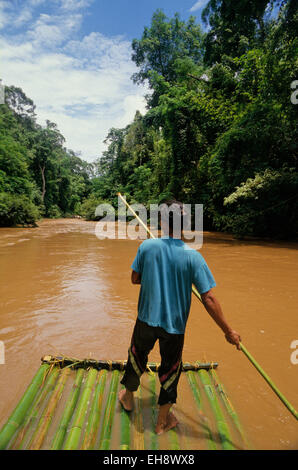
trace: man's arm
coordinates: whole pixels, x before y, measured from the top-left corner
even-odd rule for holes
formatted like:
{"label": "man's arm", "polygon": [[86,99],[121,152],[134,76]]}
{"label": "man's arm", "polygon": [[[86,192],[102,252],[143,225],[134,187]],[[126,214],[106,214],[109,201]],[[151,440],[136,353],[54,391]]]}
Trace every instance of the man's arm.
{"label": "man's arm", "polygon": [[136,272],[137,271],[132,270],[131,278],[131,282],[134,284],[141,284],[141,274]]}
{"label": "man's arm", "polygon": [[227,341],[232,344],[237,346],[237,349],[240,349],[240,345],[239,343],[241,340],[240,335],[229,326],[224,316],[220,305],[218,301],[210,289],[208,292],[201,294],[202,303],[209,314],[217,324],[221,328],[225,335]]}

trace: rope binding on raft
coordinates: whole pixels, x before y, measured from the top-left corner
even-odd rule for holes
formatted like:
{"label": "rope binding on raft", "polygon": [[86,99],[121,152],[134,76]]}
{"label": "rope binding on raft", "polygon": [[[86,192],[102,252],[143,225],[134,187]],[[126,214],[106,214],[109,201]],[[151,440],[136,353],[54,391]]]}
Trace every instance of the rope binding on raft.
{"label": "rope binding on raft", "polygon": [[[79,360],[79,359],[72,358],[64,356],[58,356],[46,355],[41,358],[42,363],[46,363],[52,365],[56,365],[62,368],[66,367],[70,367],[72,369],[76,369],[80,368],[87,369],[91,367],[98,370],[105,369],[110,371],[114,370],[118,370],[122,371],[125,370],[127,361],[125,360],[97,360],[89,358]],[[196,371],[202,369],[207,370],[214,369],[218,367],[218,362],[210,362],[202,363],[197,361],[194,363],[184,362],[182,366],[182,371]],[[150,371],[157,372],[160,365],[159,363],[149,362],[146,369],[150,372]]]}

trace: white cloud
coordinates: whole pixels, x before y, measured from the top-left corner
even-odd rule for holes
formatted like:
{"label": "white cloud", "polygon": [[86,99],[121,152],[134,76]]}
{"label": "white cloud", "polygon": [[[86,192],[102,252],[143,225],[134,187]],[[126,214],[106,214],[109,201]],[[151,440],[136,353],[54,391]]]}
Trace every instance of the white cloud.
{"label": "white cloud", "polygon": [[27,7],[23,10],[21,12],[14,22],[14,26],[19,27],[26,23],[32,19],[32,13],[31,9]]}
{"label": "white cloud", "polygon": [[[87,35],[80,41],[76,37],[80,27],[82,15],[74,11],[67,14],[55,12],[55,17],[43,13],[34,21],[26,32],[12,37],[0,37],[0,46],[1,76],[5,84],[20,87],[35,102],[38,122],[44,126],[46,118],[57,123],[59,129],[66,138],[66,146],[77,152],[82,152],[82,157],[91,161],[100,156],[105,147],[103,141],[111,127],[124,127],[131,122],[137,109],[142,113],[146,110],[143,96],[148,91],[131,83],[130,77],[136,70],[134,63],[130,60],[131,54],[131,47],[129,42],[120,37],[107,37],[97,31]],[[83,5],[88,2],[64,0],[64,6],[74,3]],[[38,0],[29,0],[36,4]]]}
{"label": "white cloud", "polygon": [[59,3],[61,3],[61,7],[65,10],[66,10],[70,11],[88,7],[89,6],[93,3],[94,0],[55,0]]}
{"label": "white cloud", "polygon": [[9,11],[11,7],[11,3],[7,1],[0,1],[0,29],[4,29],[3,28],[8,22],[10,17],[9,12]]}
{"label": "white cloud", "polygon": [[41,14],[38,19],[27,33],[27,39],[37,43],[39,48],[42,46],[55,47],[63,43],[74,33],[79,29],[82,19],[82,15],[78,14],[54,16],[46,14]]}
{"label": "white cloud", "polygon": [[38,6],[42,4],[46,3],[47,0],[30,0],[28,1],[29,5],[30,5],[34,7]]}
{"label": "white cloud", "polygon": [[202,8],[207,4],[208,0],[198,0],[190,9],[189,11],[194,12]]}
{"label": "white cloud", "polygon": [[[56,10],[64,15],[64,20],[67,20],[67,14],[73,14],[81,10],[85,9],[92,4],[95,0],[18,0],[18,4],[15,2],[4,0],[0,0],[0,30],[5,26],[19,28],[31,20],[37,7],[44,6],[45,9],[49,6],[56,7]],[[57,19],[57,16],[53,16],[52,19]],[[43,16],[47,17],[48,15],[41,15],[41,20]],[[44,29],[50,29],[48,27]],[[60,17],[61,22],[62,17]]]}
{"label": "white cloud", "polygon": [[94,1],[95,0],[25,0],[28,4],[34,7],[39,6],[46,3],[50,3],[50,2],[66,10],[75,10],[85,8],[91,5]]}

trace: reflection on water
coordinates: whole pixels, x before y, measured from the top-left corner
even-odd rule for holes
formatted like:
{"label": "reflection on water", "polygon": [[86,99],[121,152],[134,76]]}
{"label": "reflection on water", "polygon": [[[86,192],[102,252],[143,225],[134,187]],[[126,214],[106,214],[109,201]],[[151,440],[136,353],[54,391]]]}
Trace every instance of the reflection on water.
{"label": "reflection on water", "polygon": [[[136,314],[138,287],[130,283],[130,267],[139,243],[131,240],[98,240],[94,234],[95,223],[76,220],[42,221],[37,229],[0,229],[0,339],[5,343],[6,365],[0,365],[0,426],[7,418],[9,412],[16,403],[39,364],[40,356],[47,354],[63,354],[76,357],[93,357],[99,359],[125,359]],[[204,244],[201,250],[218,282],[215,292],[231,325],[241,333],[244,344],[262,365],[289,400],[298,408],[298,366],[290,363],[291,341],[298,339],[297,316],[297,245],[254,241],[238,241],[227,235],[210,233],[204,235]],[[184,361],[211,360],[219,362],[219,374],[255,447],[273,449],[298,448],[297,424],[242,353],[227,343],[221,332],[194,297],[187,329],[184,353]],[[182,380],[179,390],[178,405],[182,402],[185,386]],[[160,360],[157,346],[151,354],[151,360]],[[185,415],[191,416],[190,404],[185,404]]]}

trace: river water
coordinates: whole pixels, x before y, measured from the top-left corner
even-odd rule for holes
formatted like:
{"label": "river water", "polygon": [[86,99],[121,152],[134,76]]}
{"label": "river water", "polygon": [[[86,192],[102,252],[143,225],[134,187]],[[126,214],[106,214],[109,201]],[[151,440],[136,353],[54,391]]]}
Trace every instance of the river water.
{"label": "river water", "polygon": [[[43,220],[37,228],[28,229],[14,228],[0,228],[0,338],[5,348],[5,364],[0,364],[0,427],[5,422],[39,366],[41,356],[48,354],[66,355],[81,358],[90,357],[98,359],[126,359],[128,346],[135,320],[139,287],[130,283],[131,264],[140,241],[136,240],[99,240],[94,233],[95,223],[73,219]],[[238,241],[225,234],[205,233],[201,251],[218,282],[214,292],[220,301],[226,317],[233,328],[241,334],[242,342],[262,366],[290,402],[298,409],[298,364],[291,362],[291,343],[298,338],[297,304],[297,280],[298,244],[251,241]],[[226,342],[221,330],[217,327],[197,299],[193,298],[186,334],[183,360],[189,362],[200,360],[219,362],[218,373],[255,449],[298,449],[298,432],[297,423],[242,353]],[[154,347],[149,360],[159,361],[158,347]],[[178,403],[182,405],[183,389],[183,383],[179,389]]]}

